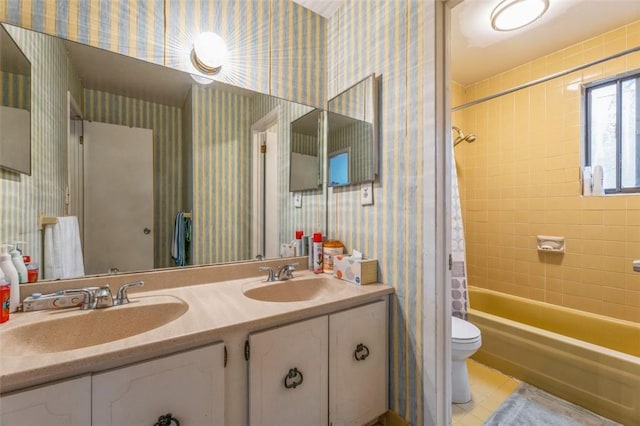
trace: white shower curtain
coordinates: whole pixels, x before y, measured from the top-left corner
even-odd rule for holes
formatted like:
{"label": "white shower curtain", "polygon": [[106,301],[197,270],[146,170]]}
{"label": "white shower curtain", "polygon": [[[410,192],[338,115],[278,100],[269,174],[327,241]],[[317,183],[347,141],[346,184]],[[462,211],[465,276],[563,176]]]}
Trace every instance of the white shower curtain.
{"label": "white shower curtain", "polygon": [[467,275],[464,232],[459,193],[455,157],[455,152],[452,147],[453,152],[452,157],[452,203],[451,207],[452,219],[451,223],[452,239],[451,243],[452,255],[452,268],[451,272],[452,288],[452,315],[466,320],[468,305]]}

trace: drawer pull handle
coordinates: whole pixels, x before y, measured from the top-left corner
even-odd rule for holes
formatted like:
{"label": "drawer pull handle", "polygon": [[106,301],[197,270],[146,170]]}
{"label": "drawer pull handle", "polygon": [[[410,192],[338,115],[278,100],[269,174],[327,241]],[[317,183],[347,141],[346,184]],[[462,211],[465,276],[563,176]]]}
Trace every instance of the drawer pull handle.
{"label": "drawer pull handle", "polygon": [[366,359],[369,355],[370,354],[369,350],[367,346],[361,343],[359,344],[358,344],[354,353],[354,356],[357,361],[362,361]]}
{"label": "drawer pull handle", "polygon": [[173,417],[171,413],[167,413],[166,415],[163,415],[159,417],[157,422],[153,425],[156,426],[171,426],[173,422],[174,424],[175,422],[175,426],[180,426],[180,422],[177,418]]}
{"label": "drawer pull handle", "polygon": [[302,374],[297,368],[293,368],[289,370],[288,374],[285,375],[284,380],[284,384],[285,388],[289,389],[293,388],[294,389],[298,386],[302,384],[304,379]]}

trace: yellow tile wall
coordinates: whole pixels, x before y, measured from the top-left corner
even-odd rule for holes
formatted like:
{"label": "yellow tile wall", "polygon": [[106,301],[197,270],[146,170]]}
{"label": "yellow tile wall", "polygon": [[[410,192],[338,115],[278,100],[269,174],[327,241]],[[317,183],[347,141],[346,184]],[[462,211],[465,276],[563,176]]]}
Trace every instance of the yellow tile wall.
{"label": "yellow tile wall", "polygon": [[[452,123],[467,133],[476,133],[477,141],[472,144],[460,144],[455,149],[467,243],[469,284],[626,320],[640,322],[640,273],[632,272],[632,260],[640,257],[640,194],[594,197],[581,197],[580,169],[583,146],[581,131],[581,84],[640,68],[640,53],[635,53],[453,112]],[[452,84],[452,105],[458,105],[636,46],[640,44],[640,21],[572,46],[464,88],[456,84]],[[539,234],[565,236],[567,252],[563,255],[536,252],[536,238]]]}

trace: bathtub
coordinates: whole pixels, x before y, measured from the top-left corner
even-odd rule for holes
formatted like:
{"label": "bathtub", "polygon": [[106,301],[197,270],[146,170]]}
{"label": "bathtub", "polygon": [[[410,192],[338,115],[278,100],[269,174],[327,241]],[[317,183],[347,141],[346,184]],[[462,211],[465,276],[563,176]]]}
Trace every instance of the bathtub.
{"label": "bathtub", "polygon": [[625,425],[640,425],[640,324],[619,320],[474,287],[469,287],[470,308],[468,320],[479,327],[482,333],[482,348],[472,357],[476,360],[558,396]]}

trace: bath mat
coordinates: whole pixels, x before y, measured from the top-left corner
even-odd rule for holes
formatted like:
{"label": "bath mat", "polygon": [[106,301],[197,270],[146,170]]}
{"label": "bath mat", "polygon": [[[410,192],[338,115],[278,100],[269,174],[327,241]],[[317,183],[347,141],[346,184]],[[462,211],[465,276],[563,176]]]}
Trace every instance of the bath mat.
{"label": "bath mat", "polygon": [[562,400],[530,385],[523,383],[498,409],[483,425],[488,426],[529,426],[534,425],[557,426],[612,426],[620,424],[607,419],[572,403]]}

